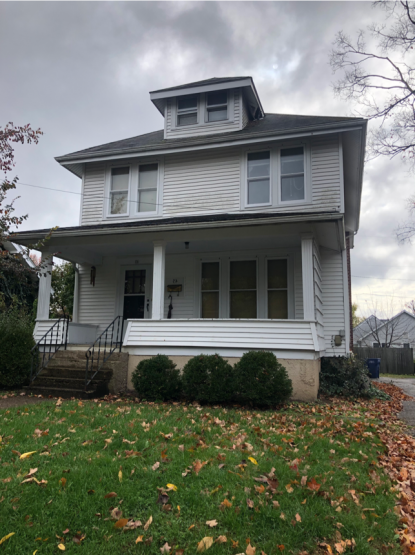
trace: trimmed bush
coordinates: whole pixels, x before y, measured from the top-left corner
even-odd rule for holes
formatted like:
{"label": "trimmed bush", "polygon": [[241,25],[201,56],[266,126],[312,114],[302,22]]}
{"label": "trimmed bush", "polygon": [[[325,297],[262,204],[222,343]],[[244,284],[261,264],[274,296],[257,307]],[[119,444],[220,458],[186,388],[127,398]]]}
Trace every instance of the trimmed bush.
{"label": "trimmed bush", "polygon": [[362,360],[354,356],[348,357],[322,357],[321,361],[320,384],[319,392],[329,396],[359,397],[370,398],[389,399],[388,395],[373,386],[369,377],[369,372],[366,363]]}
{"label": "trimmed bush", "polygon": [[183,391],[185,398],[192,401],[195,400],[202,403],[223,403],[230,402],[234,397],[234,390],[233,369],[229,363],[218,354],[210,355],[201,354],[190,359],[184,367],[182,375]]}
{"label": "trimmed bush", "polygon": [[288,400],[292,394],[292,383],[285,368],[280,364],[275,356],[272,352],[262,351],[251,351],[244,354],[240,360],[235,366],[235,387],[238,399],[243,404],[248,404],[264,408],[274,406]]}
{"label": "trimmed bush", "polygon": [[176,365],[166,355],[157,355],[153,357],[142,361],[138,365],[132,376],[132,381],[135,389],[140,397],[150,401],[165,401],[180,399],[181,389],[181,383],[179,371],[176,369]]}
{"label": "trimmed bush", "polygon": [[26,383],[30,375],[31,359],[31,350],[35,343],[33,336],[33,323],[31,317],[25,311],[18,307],[12,305],[12,307],[0,313],[0,387],[20,387]]}

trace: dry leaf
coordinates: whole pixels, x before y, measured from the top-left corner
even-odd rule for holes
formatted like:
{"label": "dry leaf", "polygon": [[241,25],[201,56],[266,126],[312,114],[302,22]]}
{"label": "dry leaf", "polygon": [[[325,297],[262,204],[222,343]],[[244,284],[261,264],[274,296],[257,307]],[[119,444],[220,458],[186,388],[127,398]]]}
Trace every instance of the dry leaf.
{"label": "dry leaf", "polygon": [[200,471],[203,467],[203,466],[207,464],[207,461],[203,462],[203,464],[200,460],[196,460],[193,464],[193,471],[194,471],[196,475],[198,475]]}
{"label": "dry leaf", "polygon": [[254,504],[253,500],[252,500],[248,498],[246,501],[247,501],[247,504],[248,508],[254,508]]}
{"label": "dry leaf", "polygon": [[225,543],[227,542],[227,537],[223,535],[220,535],[215,541],[215,543],[220,543],[218,544]]}
{"label": "dry leaf", "polygon": [[57,546],[59,550],[64,551],[66,550],[66,548],[64,544],[60,543],[61,544],[57,544],[59,545]]}
{"label": "dry leaf", "polygon": [[301,486],[305,487],[304,486],[306,485],[307,481],[307,476],[302,476],[301,481]]}
{"label": "dry leaf", "polygon": [[160,465],[160,464],[161,463],[157,462],[152,466],[152,470],[154,471],[158,469]]}
{"label": "dry leaf", "polygon": [[33,454],[37,452],[38,451],[33,451],[31,452],[27,452],[23,454],[19,457],[21,461],[22,460],[25,459],[29,457]]}
{"label": "dry leaf", "polygon": [[213,542],[213,537],[205,537],[198,543],[197,552],[202,552],[208,549],[212,546]]}
{"label": "dry leaf", "polygon": [[218,523],[217,520],[208,520],[210,521],[206,521],[206,525],[207,525],[212,528],[213,527],[217,526]]}
{"label": "dry leaf", "polygon": [[119,481],[122,482],[122,472],[123,471],[119,470],[118,475]]}
{"label": "dry leaf", "polygon": [[184,452],[184,445],[179,445],[178,447],[179,451]]}
{"label": "dry leaf", "polygon": [[167,542],[160,548],[161,553],[164,554],[168,554],[171,550],[171,548]]}
{"label": "dry leaf", "polygon": [[16,533],[13,532],[8,534],[7,535],[0,539],[0,545],[4,543],[6,541],[12,536]]}
{"label": "dry leaf", "polygon": [[171,490],[176,491],[177,491],[178,487],[173,484],[168,483],[167,486],[168,490],[167,491]]}
{"label": "dry leaf", "polygon": [[233,505],[232,504],[229,500],[225,498],[221,504],[221,505],[229,508]]}
{"label": "dry leaf", "polygon": [[301,522],[302,520],[301,521],[301,516],[297,513],[295,516],[295,518],[297,522]]}
{"label": "dry leaf", "polygon": [[107,494],[103,497],[106,498],[110,498],[117,497],[117,494],[115,492],[111,492]]}
{"label": "dry leaf", "polygon": [[59,483],[63,486],[61,487],[65,487],[67,481],[66,478],[62,477],[59,481]]}
{"label": "dry leaf", "polygon": [[255,458],[251,457],[248,457],[248,461],[249,459],[254,465],[258,465],[257,460],[256,462]]}
{"label": "dry leaf", "polygon": [[294,491],[291,485],[289,484],[285,486],[286,489],[288,493],[292,493]]}
{"label": "dry leaf", "polygon": [[142,536],[138,536],[135,542],[137,544],[141,542],[143,542],[143,536],[141,535]]}
{"label": "dry leaf", "polygon": [[119,520],[114,524],[115,529],[116,528],[122,528],[128,523],[128,519],[124,518]]}
{"label": "dry leaf", "polygon": [[246,555],[255,555],[256,549],[256,547],[252,547],[250,543],[248,543],[246,550]]}
{"label": "dry leaf", "polygon": [[153,520],[153,518],[151,515],[148,520],[144,526],[144,530],[147,531]]}

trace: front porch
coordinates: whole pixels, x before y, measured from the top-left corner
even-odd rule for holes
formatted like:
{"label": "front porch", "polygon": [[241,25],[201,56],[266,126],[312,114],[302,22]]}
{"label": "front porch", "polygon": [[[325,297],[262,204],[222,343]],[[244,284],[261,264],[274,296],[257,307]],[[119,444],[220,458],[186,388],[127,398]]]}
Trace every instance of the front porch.
{"label": "front porch", "polygon": [[[202,353],[218,353],[234,362],[248,350],[270,350],[290,368],[290,377],[301,386],[296,388],[300,399],[315,397],[317,392],[319,359],[328,350],[333,354],[344,354],[346,344],[335,345],[331,339],[346,328],[344,306],[337,315],[338,297],[330,307],[333,291],[328,290],[327,305],[329,318],[324,322],[322,280],[334,271],[343,279],[343,258],[338,219],[310,224],[302,222],[280,224],[263,222],[254,226],[231,226],[189,230],[151,231],[108,235],[62,234],[51,239],[56,255],[77,264],[73,320],[69,325],[68,344],[90,344],[119,315],[124,319],[122,350],[130,355],[129,380],[138,360],[160,353],[173,357],[180,367],[192,356]],[[49,274],[41,278],[35,338],[39,339],[51,323],[49,319],[50,278]],[[343,282],[338,283],[333,280],[342,295]]]}

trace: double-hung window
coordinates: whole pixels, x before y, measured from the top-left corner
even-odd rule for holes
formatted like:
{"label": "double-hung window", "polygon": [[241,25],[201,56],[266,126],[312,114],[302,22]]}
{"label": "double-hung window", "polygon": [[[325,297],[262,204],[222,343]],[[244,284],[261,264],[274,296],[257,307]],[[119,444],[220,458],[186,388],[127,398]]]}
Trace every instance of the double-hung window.
{"label": "double-hung window", "polygon": [[123,215],[128,213],[128,200],[129,182],[130,168],[128,167],[111,168],[110,202],[110,214]]}
{"label": "double-hung window", "polygon": [[267,262],[267,290],[268,318],[273,319],[288,319],[288,259],[269,259]]}
{"label": "double-hung window", "polygon": [[281,171],[281,201],[284,202],[305,200],[304,161],[304,147],[299,147],[297,148],[293,148],[281,149],[280,153],[281,159],[281,163],[280,167]]}
{"label": "double-hung window", "polygon": [[230,318],[257,318],[257,267],[256,260],[251,260],[247,261],[230,261]]}
{"label": "double-hung window", "polygon": [[248,153],[247,168],[247,205],[270,204],[270,153],[268,150],[263,152],[258,152]]}
{"label": "double-hung window", "polygon": [[220,267],[220,263],[215,261],[213,262],[202,262],[201,277],[201,318],[219,318],[219,299]]}
{"label": "double-hung window", "polygon": [[212,122],[224,120],[228,120],[228,95],[227,91],[219,91],[206,94],[206,99],[207,121]]}
{"label": "double-hung window", "polygon": [[144,164],[139,166],[139,175],[137,199],[137,212],[153,212],[157,210],[157,195],[158,173],[158,163],[154,164]]}
{"label": "double-hung window", "polygon": [[188,96],[178,97],[177,102],[177,125],[181,126],[197,124],[198,122],[198,99],[196,95]]}

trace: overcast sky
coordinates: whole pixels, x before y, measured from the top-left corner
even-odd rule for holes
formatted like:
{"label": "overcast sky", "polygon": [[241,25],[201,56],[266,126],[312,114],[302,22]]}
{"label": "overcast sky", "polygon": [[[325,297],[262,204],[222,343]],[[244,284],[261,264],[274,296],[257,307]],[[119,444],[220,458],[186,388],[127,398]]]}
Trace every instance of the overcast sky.
{"label": "overcast sky", "polygon": [[[38,145],[17,148],[16,173],[20,177],[18,213],[29,213],[29,218],[22,229],[78,225],[81,181],[55,162],[54,156],[163,128],[163,118],[149,100],[148,91],[212,77],[252,75],[266,112],[326,115],[352,115],[353,105],[334,97],[331,84],[335,80],[329,65],[329,54],[335,33],[343,29],[352,36],[375,20],[381,21],[385,14],[369,2],[165,2],[91,2],[87,3],[73,2],[0,2],[1,99],[0,106],[0,126],[10,121],[20,125],[28,123],[45,131]],[[407,301],[415,298],[415,245],[398,245],[394,235],[395,227],[407,217],[404,200],[414,194],[414,178],[401,161],[384,159],[366,163],[360,228],[352,255],[352,272],[353,278],[353,297],[363,314],[369,312],[374,302],[389,304],[393,295],[393,310],[401,310]],[[22,183],[56,189],[52,191],[27,186]],[[77,194],[62,193],[59,189]]]}

